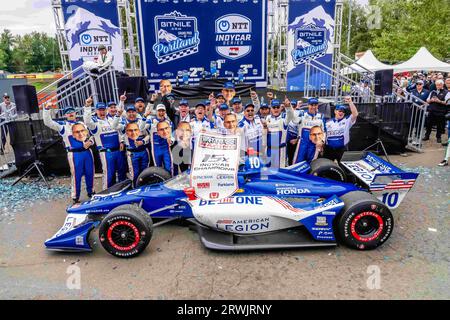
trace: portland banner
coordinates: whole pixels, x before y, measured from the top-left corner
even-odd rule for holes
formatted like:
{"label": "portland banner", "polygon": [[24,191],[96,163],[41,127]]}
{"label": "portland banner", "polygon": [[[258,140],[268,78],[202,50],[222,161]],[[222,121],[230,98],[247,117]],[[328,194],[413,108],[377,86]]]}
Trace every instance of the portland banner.
{"label": "portland banner", "polygon": [[[289,0],[288,40],[287,91],[304,91],[305,61],[317,60],[321,63],[331,68],[333,60],[333,47],[335,24],[335,0]],[[317,81],[308,83],[312,89],[329,89],[331,86],[331,78],[318,80],[317,77],[310,77]]]}
{"label": "portland banner", "polygon": [[117,0],[93,0],[89,1],[81,0],[62,0],[62,8],[64,16],[65,26],[65,32],[72,70],[82,65],[84,61],[93,61],[98,55],[98,45],[105,45],[108,50],[112,52],[114,58],[113,65],[116,70],[123,71],[124,65],[122,49],[122,40],[119,26],[117,6]]}
{"label": "portland banner", "polygon": [[265,0],[136,0],[138,26],[143,74],[148,77],[150,84],[157,84],[162,79],[169,79],[174,82],[177,76],[188,72],[192,81],[201,80],[203,72],[219,72],[218,77],[238,77],[239,70],[243,73],[245,82],[253,82],[266,83],[266,16],[267,4]]}

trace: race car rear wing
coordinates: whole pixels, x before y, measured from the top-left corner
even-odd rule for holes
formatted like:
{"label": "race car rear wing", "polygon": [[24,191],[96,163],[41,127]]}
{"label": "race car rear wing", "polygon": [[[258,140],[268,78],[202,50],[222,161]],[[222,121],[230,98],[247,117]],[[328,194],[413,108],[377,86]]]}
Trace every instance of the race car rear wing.
{"label": "race car rear wing", "polygon": [[367,152],[362,154],[361,158],[356,161],[343,161],[340,163],[362,183],[380,200],[384,203],[391,209],[397,208],[403,200],[409,190],[413,187],[418,176],[418,173],[408,172],[404,171],[370,152]]}

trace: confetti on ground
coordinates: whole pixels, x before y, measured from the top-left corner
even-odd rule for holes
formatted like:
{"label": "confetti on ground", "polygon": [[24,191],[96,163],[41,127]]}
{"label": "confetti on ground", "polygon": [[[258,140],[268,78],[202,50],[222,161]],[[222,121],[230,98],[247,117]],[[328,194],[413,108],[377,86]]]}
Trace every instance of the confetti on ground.
{"label": "confetti on ground", "polygon": [[52,184],[52,188],[48,189],[44,183],[32,183],[34,182],[26,183],[20,183],[12,187],[14,180],[12,179],[0,179],[0,220],[4,220],[8,216],[10,220],[16,213],[25,211],[25,209],[31,207],[36,203],[50,202],[57,199],[70,199],[70,188],[62,185]]}

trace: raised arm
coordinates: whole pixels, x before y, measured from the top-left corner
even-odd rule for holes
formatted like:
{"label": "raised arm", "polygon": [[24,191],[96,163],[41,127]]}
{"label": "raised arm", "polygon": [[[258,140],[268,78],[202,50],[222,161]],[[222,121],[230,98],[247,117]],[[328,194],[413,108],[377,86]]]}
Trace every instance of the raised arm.
{"label": "raised arm", "polygon": [[85,103],[83,115],[83,120],[86,126],[89,130],[94,130],[98,127],[97,126],[93,120],[92,117],[92,107],[93,101],[91,97],[89,97],[86,101]]}
{"label": "raised arm", "polygon": [[254,110],[255,114],[257,114],[260,108],[260,101],[258,96],[256,92],[252,90],[250,90],[250,94],[252,102],[254,105]]}
{"label": "raised arm", "polygon": [[349,96],[348,96],[344,98],[344,102],[349,104],[350,109],[351,111],[351,115],[352,123],[356,122],[357,118],[359,114],[359,113],[356,106],[352,100],[353,99]]}
{"label": "raised arm", "polygon": [[51,112],[50,107],[51,103],[49,102],[44,106],[43,113],[43,121],[46,126],[52,129],[61,133],[64,128],[65,127],[55,121],[51,118]]}

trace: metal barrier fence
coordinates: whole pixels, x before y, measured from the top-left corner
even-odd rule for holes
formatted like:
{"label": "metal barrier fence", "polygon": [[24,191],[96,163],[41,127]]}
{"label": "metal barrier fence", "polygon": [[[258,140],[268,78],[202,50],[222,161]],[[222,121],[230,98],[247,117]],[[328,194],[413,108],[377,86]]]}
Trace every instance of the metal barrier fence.
{"label": "metal barrier fence", "polygon": [[11,138],[8,128],[8,123],[15,120],[17,116],[14,111],[14,115],[1,114],[0,117],[0,178],[10,174],[16,170],[15,161],[14,151],[12,147],[10,142]]}
{"label": "metal barrier fence", "polygon": [[[305,62],[305,91],[304,93],[305,97],[316,97],[338,101],[345,96],[351,96],[355,103],[373,103],[381,101],[381,98],[374,95],[374,88],[373,73],[368,72],[367,74],[363,75],[359,73],[351,74],[350,77],[342,74],[339,70],[334,70],[316,60]],[[360,82],[364,80],[368,80],[368,86],[362,86]]]}
{"label": "metal barrier fence", "polygon": [[382,103],[358,104],[358,110],[361,117],[369,122],[378,126],[383,131],[389,134],[395,138],[404,141],[407,149],[418,152],[422,152],[422,141],[424,130],[426,111],[426,107],[421,107],[411,102],[384,102]]}
{"label": "metal barrier fence", "polygon": [[87,98],[93,96],[94,104],[101,101],[106,103],[110,101],[118,102],[118,90],[115,72],[113,68],[106,70],[100,70],[100,74],[87,74],[80,66],[78,68],[57,81],[56,81],[38,92],[38,104],[41,109],[46,103],[50,102],[58,108],[57,116],[62,116],[62,111],[65,107],[70,106],[75,107],[78,114],[82,115],[82,109]]}

